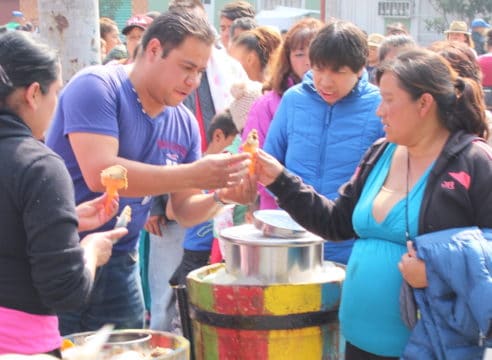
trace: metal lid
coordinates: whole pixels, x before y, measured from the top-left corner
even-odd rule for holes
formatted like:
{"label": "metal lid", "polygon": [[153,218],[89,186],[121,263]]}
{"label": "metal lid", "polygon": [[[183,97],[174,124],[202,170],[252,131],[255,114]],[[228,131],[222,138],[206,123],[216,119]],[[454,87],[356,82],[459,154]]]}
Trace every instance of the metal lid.
{"label": "metal lid", "polygon": [[305,236],[307,232],[304,228],[294,221],[290,215],[284,210],[277,209],[273,210],[258,210],[253,213],[254,225],[266,236],[285,238],[296,238]]}
{"label": "metal lid", "polygon": [[299,232],[296,237],[288,238],[283,237],[283,238],[267,236],[253,224],[246,224],[232,227],[224,229],[220,232],[220,239],[228,241],[238,244],[257,246],[287,247],[306,246],[312,244],[323,243],[323,239],[320,237],[304,230],[301,235]]}

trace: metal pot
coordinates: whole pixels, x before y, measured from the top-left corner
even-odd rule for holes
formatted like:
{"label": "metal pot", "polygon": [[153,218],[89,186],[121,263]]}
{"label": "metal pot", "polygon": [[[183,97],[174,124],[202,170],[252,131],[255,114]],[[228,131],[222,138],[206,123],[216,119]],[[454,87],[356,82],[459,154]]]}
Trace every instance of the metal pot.
{"label": "metal pot", "polygon": [[[116,330],[112,331],[104,347],[101,356],[97,359],[108,360],[127,351],[131,352],[134,351],[142,355],[142,358],[157,360],[189,360],[190,343],[185,338],[167,332],[139,329],[130,329],[126,330]],[[74,333],[65,337],[70,340],[76,345],[84,345],[96,332],[84,332],[82,333]],[[168,349],[165,354],[157,356],[150,356],[151,352],[159,348]]]}
{"label": "metal pot", "polygon": [[253,285],[259,282],[264,284],[305,282],[310,280],[313,274],[321,270],[323,266],[323,239],[311,233],[307,232],[293,239],[268,237],[251,224],[237,226],[228,228],[221,231],[219,239],[225,260],[226,272],[238,278],[244,285],[250,281]]}

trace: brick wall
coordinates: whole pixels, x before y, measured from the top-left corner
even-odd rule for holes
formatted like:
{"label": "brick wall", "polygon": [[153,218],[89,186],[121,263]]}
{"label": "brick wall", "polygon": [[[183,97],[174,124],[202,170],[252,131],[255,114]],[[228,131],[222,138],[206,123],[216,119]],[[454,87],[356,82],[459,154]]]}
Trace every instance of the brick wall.
{"label": "brick wall", "polygon": [[[124,27],[127,20],[132,14],[143,13],[148,12],[148,0],[99,0],[99,4],[100,16],[106,16],[112,18],[117,22],[120,29]],[[19,5],[18,9],[21,10],[29,21],[37,21],[38,17],[37,0],[19,0]],[[0,2],[13,2],[16,0],[0,0]],[[72,0],[65,0],[70,1]]]}
{"label": "brick wall", "polygon": [[36,23],[38,19],[37,4],[37,0],[21,0],[20,3],[20,8],[19,10],[23,12],[26,19],[35,23]]}
{"label": "brick wall", "polygon": [[148,5],[148,0],[133,0],[133,14],[139,14],[146,13],[148,10],[149,12]]}

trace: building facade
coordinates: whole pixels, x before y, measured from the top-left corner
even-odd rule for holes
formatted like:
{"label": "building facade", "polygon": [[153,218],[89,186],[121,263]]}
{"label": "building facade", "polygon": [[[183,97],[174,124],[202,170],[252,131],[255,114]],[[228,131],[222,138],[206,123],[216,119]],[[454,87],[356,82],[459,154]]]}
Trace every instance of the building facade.
{"label": "building facade", "polygon": [[[308,9],[318,11],[324,19],[332,17],[348,20],[354,23],[368,33],[378,32],[384,34],[386,24],[397,21],[405,24],[416,41],[422,45],[426,45],[433,41],[442,39],[444,35],[427,30],[425,24],[425,20],[439,17],[428,0],[332,0],[249,0],[255,7],[258,13],[262,10],[269,10],[279,5]],[[133,14],[146,12],[151,10],[166,11],[170,0],[99,0],[100,16],[112,17],[122,29],[127,19]],[[0,24],[8,22],[12,10],[22,10],[27,19],[35,23],[37,22],[37,0],[1,0],[0,5]],[[231,0],[201,0],[204,4],[211,22],[218,27],[220,9]],[[69,0],[73,1],[84,1],[82,0]]]}

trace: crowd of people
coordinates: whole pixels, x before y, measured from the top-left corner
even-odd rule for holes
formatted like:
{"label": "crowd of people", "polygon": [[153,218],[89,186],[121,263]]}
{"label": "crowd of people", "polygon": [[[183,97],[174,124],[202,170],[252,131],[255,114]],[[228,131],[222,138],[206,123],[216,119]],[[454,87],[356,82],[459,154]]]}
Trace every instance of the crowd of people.
{"label": "crowd of people", "polygon": [[[0,36],[0,148],[4,149],[0,162],[7,171],[0,181],[3,235],[0,245],[0,354],[47,354],[60,358],[61,336],[98,329],[109,322],[119,329],[138,328],[180,332],[173,286],[184,285],[188,272],[222,259],[216,239],[221,228],[249,222],[253,210],[284,208],[301,226],[325,239],[324,259],[346,265],[339,315],[347,360],[420,359],[480,359],[487,345],[492,346],[492,307],[487,300],[492,293],[492,249],[488,241],[492,227],[492,150],[488,144],[492,118],[492,29],[484,19],[451,22],[441,41],[421,47],[401,22],[387,25],[385,34],[369,33],[346,20],[301,19],[283,34],[277,28],[256,24],[254,6],[243,0],[227,3],[221,11],[218,31],[209,23],[203,4],[197,0],[171,0],[168,12],[131,15],[121,33],[114,19],[100,18],[101,64],[84,68],[63,87],[58,54],[23,28],[18,11]],[[127,168],[128,184],[105,210],[107,195],[99,177],[102,170],[115,164]],[[254,159],[240,148],[252,129],[258,130],[260,149]],[[127,204],[132,210],[132,221],[124,228],[115,227],[115,215]],[[253,160],[256,173],[248,171]]]}

